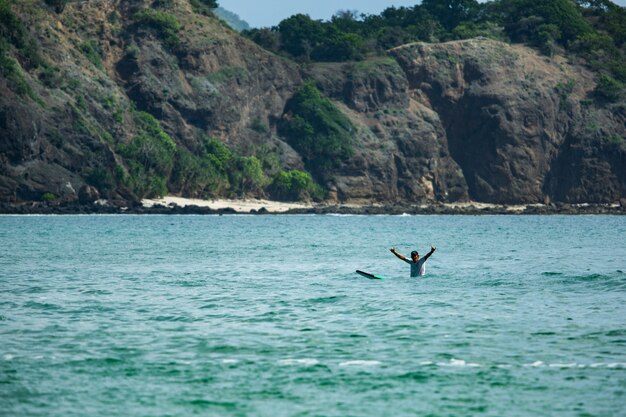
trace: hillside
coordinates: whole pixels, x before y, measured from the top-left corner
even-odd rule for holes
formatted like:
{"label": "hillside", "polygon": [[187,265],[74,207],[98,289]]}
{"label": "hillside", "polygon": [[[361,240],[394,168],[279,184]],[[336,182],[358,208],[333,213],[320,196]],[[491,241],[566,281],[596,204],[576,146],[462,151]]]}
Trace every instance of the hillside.
{"label": "hillside", "polygon": [[416,42],[350,62],[300,62],[264,49],[233,31],[192,0],[105,0],[69,3],[61,10],[38,0],[0,1],[0,201],[7,203],[46,201],[56,204],[90,202],[101,196],[122,207],[144,198],[172,193],[189,197],[256,196],[287,200],[308,199],[348,202],[397,202],[410,203],[476,201],[497,203],[572,202],[614,202],[626,196],[626,113],[623,100],[597,100],[598,77],[586,63],[557,47],[550,56],[527,46],[482,37],[435,43]]}

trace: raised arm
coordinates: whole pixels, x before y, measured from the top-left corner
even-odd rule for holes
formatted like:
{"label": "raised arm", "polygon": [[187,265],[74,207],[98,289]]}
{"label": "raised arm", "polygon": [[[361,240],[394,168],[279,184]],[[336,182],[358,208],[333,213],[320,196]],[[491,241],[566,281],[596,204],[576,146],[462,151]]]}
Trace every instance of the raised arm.
{"label": "raised arm", "polygon": [[390,251],[397,257],[402,260],[406,261],[407,259],[406,257],[396,251],[395,248],[391,248]]}
{"label": "raised arm", "polygon": [[424,256],[424,260],[426,260],[435,252],[436,248],[435,246],[431,246],[431,251],[427,254]]}

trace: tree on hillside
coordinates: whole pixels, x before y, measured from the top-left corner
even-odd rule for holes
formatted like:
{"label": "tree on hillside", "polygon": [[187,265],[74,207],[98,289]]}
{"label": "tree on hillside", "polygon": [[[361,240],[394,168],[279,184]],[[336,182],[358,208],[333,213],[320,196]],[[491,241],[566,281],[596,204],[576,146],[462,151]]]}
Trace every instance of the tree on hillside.
{"label": "tree on hillside", "polygon": [[251,29],[242,31],[242,35],[250,39],[257,44],[266,49],[271,51],[278,52],[280,47],[280,35],[276,30],[267,28],[255,28]]}
{"label": "tree on hillside", "polygon": [[470,21],[476,18],[480,9],[480,4],[475,0],[422,0],[422,8],[424,9],[437,19],[446,30],[451,31],[462,22]]}
{"label": "tree on hillside", "polygon": [[327,98],[323,97],[312,81],[308,81],[302,86],[286,104],[284,117],[279,126],[279,132],[288,139],[289,144],[301,154],[308,169],[319,179],[324,179],[345,160],[351,156],[353,151],[351,143],[355,128],[351,121]]}
{"label": "tree on hillside", "polygon": [[555,25],[560,34],[559,42],[565,44],[575,41],[579,36],[592,32],[591,26],[585,20],[579,7],[571,0],[501,0],[494,2],[495,6],[500,12],[507,32],[513,41],[523,41],[539,42],[539,33],[542,29],[540,25]]}
{"label": "tree on hillside", "polygon": [[310,59],[313,49],[321,43],[324,33],[324,29],[321,21],[313,20],[308,15],[298,14],[280,22],[278,29],[281,36],[282,48],[292,56],[303,58],[306,60]]}
{"label": "tree on hillside", "polygon": [[66,5],[68,2],[68,0],[45,0],[46,4],[47,4],[54,9],[56,13],[61,13],[64,9]]}

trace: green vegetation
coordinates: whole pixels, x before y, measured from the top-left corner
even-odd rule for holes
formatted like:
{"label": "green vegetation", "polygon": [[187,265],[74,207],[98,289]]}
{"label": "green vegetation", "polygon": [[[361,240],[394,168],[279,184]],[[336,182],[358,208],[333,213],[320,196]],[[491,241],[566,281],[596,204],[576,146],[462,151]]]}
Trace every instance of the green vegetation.
{"label": "green vegetation", "polygon": [[80,49],[87,59],[97,68],[101,70],[103,69],[102,57],[101,56],[100,48],[96,42],[92,40],[83,42],[80,46]]}
{"label": "green vegetation", "polygon": [[619,147],[623,145],[624,143],[625,142],[623,137],[616,135],[612,135],[606,139],[607,143],[612,146]]}
{"label": "green vegetation", "polygon": [[66,5],[68,2],[68,0],[45,0],[46,4],[47,4],[54,9],[56,13],[61,13],[64,9]]}
{"label": "green vegetation", "polygon": [[167,194],[167,181],[173,169],[176,152],[176,145],[169,135],[163,131],[158,121],[147,112],[135,112],[134,116],[138,131],[137,135],[127,144],[118,144],[117,151],[126,159],[129,169],[128,176],[124,178],[122,182],[129,187],[140,197],[149,196],[147,197],[162,196]]}
{"label": "green vegetation", "polygon": [[393,47],[416,41],[437,42],[481,36],[504,41],[525,43],[550,56],[560,49],[564,49],[585,59],[592,69],[596,71],[600,83],[607,84],[607,79],[599,76],[604,74],[622,83],[626,83],[626,9],[606,0],[495,0],[484,2],[473,0],[423,0],[421,4],[411,7],[390,7],[378,15],[365,15],[350,11],[340,12],[327,21],[315,20],[306,15],[298,14],[284,20],[276,27],[247,30],[242,33],[265,48],[300,61],[344,61],[359,60]]}
{"label": "green vegetation", "polygon": [[195,154],[184,148],[179,148],[176,155],[176,160],[172,175],[172,184],[186,194],[203,197],[214,197],[223,195],[236,196],[242,196],[249,193],[262,194],[269,181],[264,172],[263,162],[255,156],[243,156],[236,154],[216,139],[204,137]]}
{"label": "green vegetation", "polygon": [[207,197],[211,197],[226,194],[230,187],[230,183],[228,177],[228,171],[233,158],[232,152],[224,145],[220,142],[214,139],[204,137],[198,150],[193,154],[183,147],[179,149],[176,156],[176,161],[172,177],[172,181],[177,188],[189,195]]}
{"label": "green vegetation", "polygon": [[248,78],[249,74],[246,68],[238,66],[224,66],[217,71],[213,73],[207,75],[207,80],[212,83],[219,84],[226,82],[230,80],[239,78],[243,79]]}
{"label": "green vegetation", "polygon": [[269,183],[263,171],[261,161],[254,156],[239,156],[234,158],[231,164],[231,170],[229,170],[231,185],[231,189],[234,194],[238,196],[243,196],[248,192],[260,192]]}
{"label": "green vegetation", "polygon": [[50,192],[45,192],[41,197],[41,201],[48,202],[52,202],[58,199],[58,196]]}
{"label": "green vegetation", "polygon": [[318,201],[324,198],[324,194],[323,189],[315,182],[309,173],[297,170],[281,171],[275,175],[269,189],[271,196],[277,200],[288,201],[310,200],[311,199]]}
{"label": "green vegetation", "polygon": [[191,5],[194,12],[199,14],[206,15],[211,15],[213,10],[218,7],[217,0],[189,0],[190,5]]}
{"label": "green vegetation", "polygon": [[134,19],[138,25],[154,30],[163,41],[169,46],[177,46],[180,42],[178,34],[182,27],[177,18],[172,14],[162,11],[150,9],[146,9],[135,14]]}
{"label": "green vegetation", "polygon": [[263,134],[265,134],[269,132],[269,128],[263,121],[260,117],[256,117],[252,122],[250,126],[250,128],[258,133]]}
{"label": "green vegetation", "polygon": [[[27,96],[42,106],[44,104],[29,84],[24,73],[24,69],[30,69],[42,67],[46,70],[48,67],[41,55],[37,44],[35,40],[28,32],[23,23],[16,14],[12,11],[11,6],[12,2],[8,0],[0,0],[0,75],[7,79],[9,88],[17,94],[23,96]],[[11,56],[11,52],[15,52],[16,59]]]}
{"label": "green vegetation", "polygon": [[98,190],[101,195],[106,196],[108,192],[114,189],[116,184],[115,180],[109,170],[105,168],[99,167],[93,169],[88,172],[85,178],[87,184],[94,186]]}
{"label": "green vegetation", "polygon": [[61,86],[63,81],[60,72],[59,68],[52,66],[46,66],[39,75],[39,78],[43,85],[49,88],[57,88]]}
{"label": "green vegetation", "polygon": [[27,41],[27,32],[21,20],[15,15],[11,9],[11,2],[8,0],[0,0],[0,38],[9,44],[14,45],[18,50],[24,47]]}
{"label": "green vegetation", "polygon": [[323,98],[313,83],[309,81],[305,83],[287,103],[285,118],[279,127],[280,133],[286,137],[288,141],[302,156],[308,169],[318,178],[324,178],[344,161],[353,154],[351,143],[355,128],[349,119],[327,98]]}
{"label": "green vegetation", "polygon": [[[481,3],[476,0],[423,0],[420,4],[412,7],[388,8],[379,15],[359,15],[355,12],[344,11],[337,14],[329,21],[312,20],[308,15],[298,14],[284,20],[275,28],[247,30],[243,33],[263,46],[302,60],[331,61],[341,61],[359,59],[366,53],[372,53],[410,42],[419,41],[433,42],[482,36],[515,42],[525,42],[551,51],[556,44],[568,45],[582,36],[595,32],[583,15],[584,8],[572,0],[497,0]],[[604,25],[616,32],[624,29],[620,8],[608,5],[603,8],[595,9],[599,13],[611,13],[611,18],[604,19]],[[594,2],[611,3],[605,0],[599,0]],[[622,44],[625,36],[620,34]]]}
{"label": "green vegetation", "polygon": [[26,80],[18,63],[13,58],[5,56],[4,51],[0,45],[0,75],[6,78],[9,82],[9,86],[17,95],[27,96],[36,101],[37,97],[31,87]]}
{"label": "green vegetation", "polygon": [[610,76],[605,74],[601,74],[598,83],[596,87],[595,92],[598,96],[610,102],[614,102],[619,100],[623,95],[625,84],[615,79]]}
{"label": "green vegetation", "polygon": [[592,32],[592,28],[583,17],[580,8],[571,0],[552,0],[548,1],[530,0],[502,0],[492,3],[497,4],[496,10],[504,14],[503,22],[512,41],[517,42],[528,42],[540,44],[546,36],[565,45],[574,41],[579,37]]}
{"label": "green vegetation", "polygon": [[559,96],[560,100],[560,108],[563,109],[567,108],[569,105],[568,101],[569,97],[573,92],[576,85],[575,81],[571,79],[564,83],[560,82],[554,87]]}

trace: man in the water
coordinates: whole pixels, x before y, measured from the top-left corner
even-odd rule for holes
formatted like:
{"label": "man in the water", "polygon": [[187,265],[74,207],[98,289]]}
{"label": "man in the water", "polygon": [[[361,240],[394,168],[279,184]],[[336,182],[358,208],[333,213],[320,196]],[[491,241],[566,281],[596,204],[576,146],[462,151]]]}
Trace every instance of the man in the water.
{"label": "man in the water", "polygon": [[436,246],[431,246],[431,251],[424,256],[421,260],[419,254],[416,250],[411,252],[411,259],[409,259],[399,253],[393,248],[390,249],[391,252],[400,259],[410,264],[411,266],[411,271],[410,276],[413,277],[421,276],[425,275],[425,263],[428,258],[433,254],[436,249]]}

